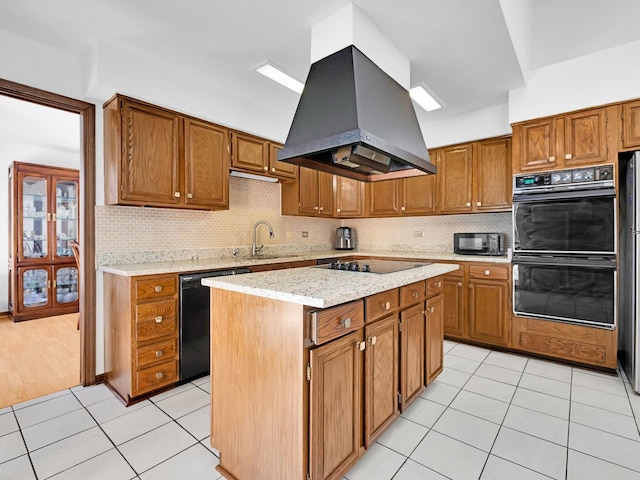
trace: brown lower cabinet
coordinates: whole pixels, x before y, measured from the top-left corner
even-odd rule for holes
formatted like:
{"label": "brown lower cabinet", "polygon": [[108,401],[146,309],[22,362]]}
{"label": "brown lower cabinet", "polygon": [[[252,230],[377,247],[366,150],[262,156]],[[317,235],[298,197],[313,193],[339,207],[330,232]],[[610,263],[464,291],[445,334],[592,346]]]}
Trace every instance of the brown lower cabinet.
{"label": "brown lower cabinet", "polygon": [[[442,369],[443,311],[442,276],[376,294],[367,298],[325,309],[320,309],[228,291],[212,289],[212,318],[242,317],[242,322],[212,321],[212,377],[211,444],[221,452],[218,471],[230,479],[270,480],[274,478],[326,480],[338,480]],[[219,408],[233,404],[233,408]]]}
{"label": "brown lower cabinet", "polygon": [[469,340],[491,346],[510,347],[511,310],[510,265],[504,265],[492,263],[473,263],[461,262],[458,270],[444,275],[443,283],[444,295],[444,334],[449,338],[464,340]]}

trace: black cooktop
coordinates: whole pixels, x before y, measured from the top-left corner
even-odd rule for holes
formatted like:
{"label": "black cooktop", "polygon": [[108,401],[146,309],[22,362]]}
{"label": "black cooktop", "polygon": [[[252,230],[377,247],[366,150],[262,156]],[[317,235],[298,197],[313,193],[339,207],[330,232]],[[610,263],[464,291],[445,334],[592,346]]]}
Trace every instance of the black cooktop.
{"label": "black cooktop", "polygon": [[390,260],[359,260],[361,261],[339,262],[334,262],[316,266],[319,268],[324,268],[333,270],[383,274],[397,272],[423,266],[430,265],[430,263],[422,262],[417,262]]}

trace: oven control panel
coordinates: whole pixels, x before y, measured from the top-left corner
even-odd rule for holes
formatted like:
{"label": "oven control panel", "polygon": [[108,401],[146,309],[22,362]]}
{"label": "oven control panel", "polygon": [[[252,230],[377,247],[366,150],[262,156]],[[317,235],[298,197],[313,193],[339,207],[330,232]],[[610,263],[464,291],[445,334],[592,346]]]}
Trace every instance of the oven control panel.
{"label": "oven control panel", "polygon": [[598,166],[537,173],[514,175],[514,193],[522,193],[527,191],[544,190],[551,190],[559,188],[595,188],[603,186],[613,186],[613,165]]}

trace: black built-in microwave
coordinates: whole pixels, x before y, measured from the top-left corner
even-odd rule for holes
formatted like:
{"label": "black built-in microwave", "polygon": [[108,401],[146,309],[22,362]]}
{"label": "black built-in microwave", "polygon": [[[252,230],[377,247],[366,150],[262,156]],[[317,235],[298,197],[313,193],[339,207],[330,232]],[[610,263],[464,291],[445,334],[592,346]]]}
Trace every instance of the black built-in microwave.
{"label": "black built-in microwave", "polygon": [[466,255],[481,255],[498,256],[505,254],[505,241],[504,234],[500,233],[454,233],[454,253]]}

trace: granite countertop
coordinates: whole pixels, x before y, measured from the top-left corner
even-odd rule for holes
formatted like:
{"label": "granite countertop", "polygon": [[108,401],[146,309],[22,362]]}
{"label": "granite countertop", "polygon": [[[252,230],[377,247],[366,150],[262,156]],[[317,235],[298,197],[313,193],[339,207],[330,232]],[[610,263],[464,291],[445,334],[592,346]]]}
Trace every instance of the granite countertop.
{"label": "granite countertop", "polygon": [[283,263],[330,258],[339,258],[351,256],[366,256],[386,258],[405,258],[419,260],[447,261],[462,262],[466,261],[500,263],[510,263],[511,259],[507,255],[497,256],[458,255],[453,253],[431,252],[393,251],[371,251],[353,250],[345,251],[329,250],[327,251],[303,252],[271,257],[258,257],[254,259],[246,258],[214,258],[191,260],[141,263],[105,265],[98,266],[98,271],[124,276],[132,276],[175,273],[184,273],[245,267],[257,265]]}
{"label": "granite countertop", "polygon": [[227,277],[214,277],[202,279],[202,284],[211,287],[320,308],[325,308],[366,297],[374,294],[447,273],[458,269],[458,264],[432,264],[392,273],[380,274],[334,270],[323,268],[309,267],[279,270]]}

